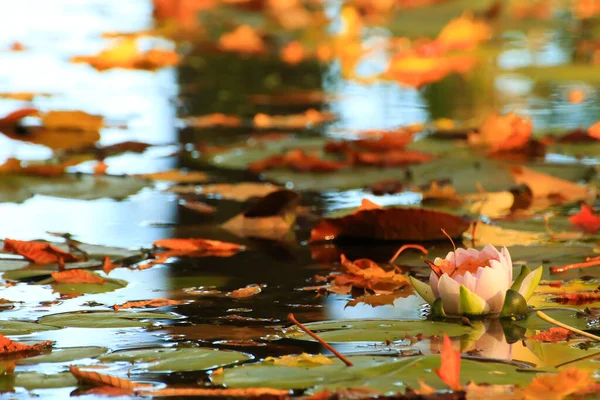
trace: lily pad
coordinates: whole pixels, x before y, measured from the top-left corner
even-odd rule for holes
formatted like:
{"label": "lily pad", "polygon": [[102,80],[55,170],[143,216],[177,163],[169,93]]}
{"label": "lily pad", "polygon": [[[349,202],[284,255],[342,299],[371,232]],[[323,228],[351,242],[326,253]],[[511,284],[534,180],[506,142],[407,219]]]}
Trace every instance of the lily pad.
{"label": "lily pad", "polygon": [[0,333],[5,336],[16,335],[21,335],[30,334],[36,332],[54,330],[60,329],[54,326],[46,325],[39,323],[23,321],[11,320],[0,320]]}
{"label": "lily pad", "polygon": [[77,381],[70,372],[48,375],[35,372],[22,372],[15,375],[6,375],[0,377],[0,390],[6,390],[17,387],[22,387],[29,390],[36,389],[40,389],[59,388],[77,386]]}
{"label": "lily pad", "polygon": [[52,287],[54,291],[62,294],[65,293],[76,293],[87,294],[104,293],[109,292],[126,287],[128,282],[121,280],[107,278],[105,282],[101,284],[83,283],[61,283],[53,284]]}
{"label": "lily pad", "polygon": [[253,357],[244,353],[234,351],[203,348],[156,348],[152,349],[146,349],[126,351],[121,351],[105,355],[98,359],[102,362],[114,362],[125,361],[134,364],[138,373],[145,370],[162,372],[183,371],[191,371],[206,370],[233,364],[249,360]]}
{"label": "lily pad", "polygon": [[22,359],[18,361],[18,365],[28,365],[44,363],[60,363],[89,358],[95,358],[107,352],[109,349],[102,347],[72,347],[70,348],[58,348],[52,349],[51,353]]}
{"label": "lily pad", "polygon": [[[304,324],[311,330],[318,333],[319,337],[328,342],[355,342],[359,341],[368,342],[378,342],[393,341],[405,339],[407,335],[414,336],[421,334],[425,336],[442,335],[445,333],[452,337],[467,335],[474,330],[470,327],[452,323],[428,321],[418,321],[406,320],[402,321],[394,320],[343,320],[339,321],[328,321]],[[314,340],[309,336],[301,332],[295,328],[291,328],[286,332],[285,337],[301,340]]]}
{"label": "lily pad", "polygon": [[112,312],[106,311],[90,311],[88,312],[74,312],[55,314],[49,315],[41,318],[39,322],[49,325],[60,327],[99,328],[116,328],[139,327],[148,327],[153,325],[159,320],[169,320],[181,318],[174,314],[155,312],[138,312],[116,311]]}
{"label": "lily pad", "polygon": [[[269,387],[281,389],[296,389],[309,388],[319,385],[319,390],[341,387],[366,387],[390,394],[409,387],[418,388],[420,380],[435,388],[440,389],[448,387],[438,377],[434,371],[440,367],[440,356],[435,355],[398,358],[394,357],[380,357],[358,356],[348,357],[354,366],[348,367],[338,359],[332,359],[333,364],[296,367],[278,366],[271,363],[264,363],[245,365],[225,370],[223,375],[218,375],[213,381],[233,388],[254,387]],[[525,384],[535,377],[535,374],[517,371],[515,366],[499,363],[488,362],[484,363],[470,360],[461,360],[461,381],[465,384],[470,381],[477,383],[502,384]]]}

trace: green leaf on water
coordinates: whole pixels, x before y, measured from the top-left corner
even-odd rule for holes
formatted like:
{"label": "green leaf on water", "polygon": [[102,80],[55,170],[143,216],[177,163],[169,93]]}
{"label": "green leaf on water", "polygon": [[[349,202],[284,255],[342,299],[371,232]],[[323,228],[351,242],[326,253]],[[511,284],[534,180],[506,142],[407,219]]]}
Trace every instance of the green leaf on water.
{"label": "green leaf on water", "polygon": [[154,371],[161,372],[206,370],[233,364],[249,360],[253,357],[244,353],[233,351],[204,348],[156,348],[152,349],[148,349],[121,351],[104,355],[98,359],[102,362],[114,362],[125,361],[136,365],[133,372]]}
{"label": "green leaf on water", "polygon": [[48,375],[35,372],[21,372],[14,375],[5,375],[0,377],[0,390],[5,391],[13,388],[22,387],[29,390],[38,389],[45,389],[56,388],[73,387],[77,386],[77,381],[70,372]]}
{"label": "green leaf on water", "polygon": [[22,359],[18,360],[18,365],[30,365],[44,363],[63,363],[67,362],[71,363],[74,361],[78,360],[98,357],[107,352],[109,349],[102,347],[72,347],[70,348],[53,348],[50,353]]}
{"label": "green leaf on water", "polygon": [[[467,336],[474,328],[455,323],[439,322],[420,320],[341,320],[339,321],[325,321],[305,324],[306,327],[317,333],[321,338],[327,342],[380,342],[402,340],[408,335],[415,336],[419,334],[425,336],[442,335],[446,332],[450,337]],[[285,337],[301,340],[314,340],[294,327],[286,332]]]}
{"label": "green leaf on water", "polygon": [[155,312],[99,311],[89,311],[87,312],[74,312],[54,314],[43,317],[38,321],[45,324],[60,327],[99,328],[116,328],[139,327],[148,327],[153,325],[160,320],[169,320],[181,318],[179,316],[167,313]]}
{"label": "green leaf on water", "polygon": [[58,328],[54,326],[46,325],[39,323],[23,321],[11,320],[0,320],[0,333],[5,336],[16,335],[21,335],[30,334],[36,332],[53,330],[57,330]]}

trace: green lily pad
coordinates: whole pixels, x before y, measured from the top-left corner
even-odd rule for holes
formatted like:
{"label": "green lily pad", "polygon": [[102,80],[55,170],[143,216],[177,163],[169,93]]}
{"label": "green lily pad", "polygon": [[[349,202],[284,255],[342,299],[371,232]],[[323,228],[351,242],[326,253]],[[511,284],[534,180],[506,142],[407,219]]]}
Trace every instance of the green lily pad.
{"label": "green lily pad", "polygon": [[11,320],[0,320],[0,333],[5,336],[16,335],[21,335],[30,334],[36,332],[54,330],[60,329],[54,326],[46,325],[39,323],[23,321]]}
{"label": "green lily pad", "polygon": [[[434,355],[398,358],[394,357],[381,357],[359,356],[348,357],[354,366],[348,367],[338,359],[332,359],[333,364],[296,367],[278,366],[271,363],[263,363],[244,365],[224,370],[223,376],[219,375],[213,379],[217,384],[224,384],[228,387],[236,388],[251,387],[269,387],[281,389],[296,389],[309,388],[319,385],[319,389],[331,389],[339,387],[368,387],[385,393],[401,391],[409,387],[418,388],[420,380],[437,389],[447,388],[433,370],[440,368],[440,356]],[[461,369],[461,381],[465,384],[470,381],[477,383],[504,384],[515,384],[522,385],[528,383],[536,374],[518,372],[516,367],[508,364],[462,360]]]}
{"label": "green lily pad", "polygon": [[[318,333],[319,337],[328,342],[356,342],[360,341],[371,342],[380,342],[402,340],[408,335],[413,335],[421,334],[425,336],[442,335],[445,333],[452,337],[467,335],[474,330],[470,327],[452,323],[428,321],[416,321],[406,320],[402,321],[394,320],[342,320],[340,321],[329,321],[310,323],[304,325],[311,330]],[[314,339],[295,328],[290,328],[285,335],[286,337],[300,340],[314,340]]]}
{"label": "green lily pad", "polygon": [[18,387],[22,387],[29,390],[38,389],[42,389],[59,388],[77,386],[77,381],[70,372],[48,375],[35,372],[22,372],[15,375],[5,375],[0,377],[0,390],[6,390]]}
{"label": "green lily pad", "polygon": [[75,360],[98,357],[108,351],[108,349],[103,347],[72,347],[70,348],[53,348],[50,353],[22,359],[18,361],[18,365],[30,365],[44,363],[58,363],[71,362]]}
{"label": "green lily pad", "polygon": [[244,353],[234,351],[203,348],[156,348],[152,349],[146,349],[126,351],[121,351],[105,355],[98,359],[102,362],[113,362],[124,361],[132,363],[136,366],[136,371],[140,372],[145,370],[165,372],[178,371],[191,371],[206,370],[233,364],[249,360],[253,357]]}
{"label": "green lily pad", "polygon": [[43,317],[39,320],[42,323],[49,325],[61,327],[98,328],[115,328],[138,327],[148,327],[154,325],[157,320],[169,320],[181,318],[173,314],[156,312],[98,311],[89,311],[87,312],[74,312],[54,314]]}
{"label": "green lily pad", "polygon": [[128,284],[126,281],[113,279],[107,279],[105,283],[100,284],[82,283],[63,283],[53,284],[52,287],[55,292],[61,293],[76,293],[87,294],[104,293],[113,291],[124,287]]}
{"label": "green lily pad", "polygon": [[[588,325],[588,319],[577,314],[576,310],[560,309],[558,310],[544,310],[544,313],[557,320],[578,329],[585,330],[595,330],[599,328]],[[552,327],[556,326],[540,318],[534,313],[530,313],[526,319],[514,322],[517,326],[521,326],[531,330],[547,330]]]}

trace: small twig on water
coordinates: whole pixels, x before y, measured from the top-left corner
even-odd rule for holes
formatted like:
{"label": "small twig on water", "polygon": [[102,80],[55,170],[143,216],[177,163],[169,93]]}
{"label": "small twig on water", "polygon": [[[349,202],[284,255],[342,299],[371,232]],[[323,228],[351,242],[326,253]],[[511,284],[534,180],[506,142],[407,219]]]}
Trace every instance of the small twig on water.
{"label": "small twig on water", "polygon": [[409,249],[415,249],[419,250],[424,254],[428,254],[428,251],[423,246],[415,244],[406,244],[399,248],[397,251],[389,261],[390,264],[393,264],[397,258],[404,250]]}
{"label": "small twig on water", "polygon": [[314,333],[296,320],[292,312],[288,314],[288,319],[303,331],[317,341],[326,348],[330,351],[343,362],[348,366],[353,366],[353,363],[335,349],[330,345],[320,338]]}
{"label": "small twig on water", "polygon": [[558,266],[550,267],[551,273],[558,273],[565,272],[572,269],[585,268],[589,267],[600,266],[600,256],[596,257],[588,257],[585,262],[579,263],[570,264],[562,266]]}
{"label": "small twig on water", "polygon": [[600,342],[600,337],[584,331],[578,329],[558,321],[552,318],[546,314],[541,311],[537,311],[536,313],[538,317],[550,323],[578,334],[592,339]]}

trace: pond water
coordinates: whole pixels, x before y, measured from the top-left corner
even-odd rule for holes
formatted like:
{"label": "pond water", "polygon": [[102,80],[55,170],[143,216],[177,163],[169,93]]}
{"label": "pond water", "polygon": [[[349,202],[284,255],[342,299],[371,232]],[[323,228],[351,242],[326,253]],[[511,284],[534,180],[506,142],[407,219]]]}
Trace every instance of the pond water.
{"label": "pond water", "polygon": [[[111,280],[100,288],[53,282],[49,272],[59,266],[30,264],[7,252],[0,259],[5,285],[0,290],[0,333],[23,343],[52,340],[56,359],[18,359],[14,372],[0,376],[0,392],[17,397],[64,398],[74,393],[93,399],[68,373],[68,365],[107,365],[106,372],[123,377],[133,368],[132,379],[162,386],[210,387],[209,375],[218,367],[301,353],[331,354],[315,342],[298,339],[285,330],[290,312],[301,322],[344,321],[336,326],[315,326],[344,354],[368,358],[363,367],[383,354],[404,362],[403,356],[438,354],[440,336],[446,331],[469,357],[504,362],[462,365],[466,370],[481,374],[481,383],[521,383],[531,381],[531,374],[514,372],[518,368],[553,368],[589,354],[574,343],[548,344],[522,339],[547,326],[533,317],[508,328],[495,319],[474,320],[471,327],[454,320],[438,326],[419,325],[429,317],[429,305],[411,290],[380,305],[351,302],[363,293],[327,294],[309,288],[323,283],[314,278],[339,270],[339,255],[386,262],[400,246],[400,242],[363,240],[339,243],[309,243],[312,227],[324,217],[346,215],[366,198],[382,206],[419,207],[424,195],[413,188],[436,179],[450,178],[459,195],[506,191],[514,186],[507,168],[522,164],[569,181],[595,186],[600,143],[550,143],[541,157],[514,160],[496,159],[431,133],[465,135],[493,111],[531,117],[535,138],[555,137],[596,123],[600,114],[597,68],[579,52],[586,37],[600,50],[598,18],[582,20],[569,16],[568,8],[555,10],[549,18],[514,19],[515,2],[503,1],[502,13],[489,21],[494,37],[468,52],[478,63],[466,74],[453,74],[417,88],[388,79],[371,79],[387,70],[398,37],[434,37],[451,20],[470,8],[478,19],[493,2],[449,1],[393,12],[380,20],[364,11],[359,43],[362,55],[321,62],[310,56],[298,64],[287,64],[274,54],[247,55],[214,50],[217,37],[243,23],[261,27],[271,47],[281,46],[293,38],[313,46],[323,37],[341,37],[349,27],[348,13],[339,1],[308,2],[316,20],[297,31],[286,31],[263,21],[269,13],[258,6],[221,5],[198,14],[191,27],[155,20],[150,0],[25,0],[15,4],[0,4],[0,116],[25,107],[41,111],[78,110],[104,118],[96,148],[134,140],[153,145],[142,152],[120,152],[104,157],[108,175],[93,176],[94,156],[69,168],[66,175],[48,177],[13,173],[0,174],[0,238],[44,240],[65,243],[53,233],[68,233],[85,246],[100,275]],[[566,291],[595,290],[598,267],[551,276],[548,266],[581,262],[598,252],[598,233],[579,235],[566,218],[578,211],[577,201],[535,211],[527,219],[496,218],[494,224],[507,232],[489,234],[491,244],[509,246],[517,275],[521,265],[544,266],[543,282],[561,281]],[[355,139],[361,131],[395,129],[423,124],[411,147],[437,156],[433,163],[404,167],[359,167],[327,173],[273,169],[258,175],[247,170],[248,164],[291,149],[319,150],[326,140]],[[258,238],[225,230],[220,225],[248,208],[256,199],[239,201],[221,196],[169,190],[173,182],[144,180],[137,175],[182,168],[206,172],[210,183],[271,182],[299,192],[302,197],[296,222],[288,234]],[[180,65],[149,70],[118,68],[103,70],[70,59],[99,53],[115,40],[106,36],[124,37],[142,32],[158,32],[139,39],[143,46],[177,49],[181,57]],[[142,255],[155,241],[168,238],[204,238],[242,244],[246,249],[229,257],[173,257],[148,269],[118,268],[105,275],[101,271],[103,255],[117,262]],[[262,386],[302,390],[343,385],[329,370],[322,378],[276,375],[265,381],[266,372],[225,372],[226,387]],[[69,152],[40,144],[31,135],[0,124],[0,158],[34,162],[65,156]],[[430,271],[424,260],[444,256],[453,249],[449,241],[422,242],[429,256],[410,249],[394,262],[402,271],[426,279]],[[597,303],[564,307],[549,301],[548,286],[542,286],[529,305],[546,308],[578,327],[592,329],[598,318],[576,314],[578,309],[599,307]],[[335,116],[329,122],[288,126],[289,120],[256,129],[255,114],[279,115],[302,114],[311,108]],[[109,357],[116,351],[151,348],[186,349],[180,365],[151,367],[170,356]],[[112,305],[157,298],[180,300],[181,304],[155,309],[114,311]],[[385,392],[416,382],[411,375],[357,381]],[[231,128],[193,122],[193,118],[216,113],[235,115],[242,121]],[[380,179],[398,179],[407,186],[397,194],[374,195],[367,187]],[[444,203],[433,208],[489,222],[494,216]],[[242,299],[226,294],[249,285],[261,285],[261,293]],[[217,209],[206,215],[183,206],[181,202],[199,200]],[[543,216],[550,215],[553,231],[574,233],[564,239],[548,238]],[[194,356],[193,349],[233,350],[244,354],[222,352]],[[569,95],[577,90],[585,99],[574,103]],[[39,322],[42,326],[13,326],[14,322]],[[86,311],[107,312],[88,321]],[[379,320],[376,326],[362,327],[363,320]],[[419,332],[434,339],[411,341]],[[156,312],[151,314],[115,316],[124,312]],[[25,49],[13,51],[16,41]],[[61,359],[61,351],[74,353]]]}

